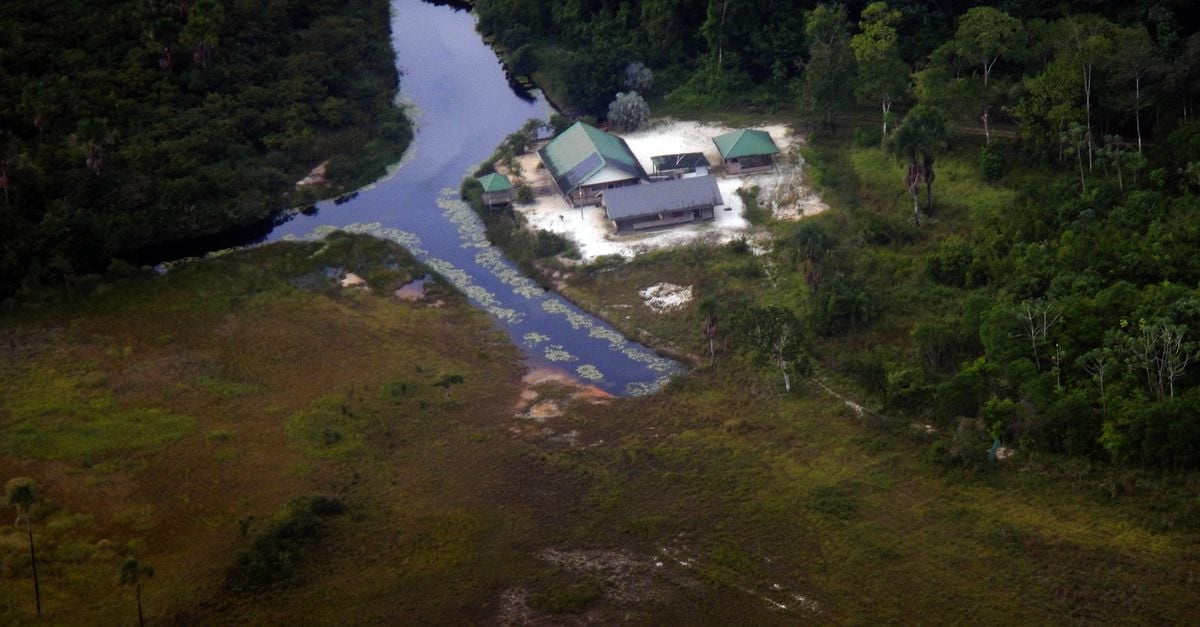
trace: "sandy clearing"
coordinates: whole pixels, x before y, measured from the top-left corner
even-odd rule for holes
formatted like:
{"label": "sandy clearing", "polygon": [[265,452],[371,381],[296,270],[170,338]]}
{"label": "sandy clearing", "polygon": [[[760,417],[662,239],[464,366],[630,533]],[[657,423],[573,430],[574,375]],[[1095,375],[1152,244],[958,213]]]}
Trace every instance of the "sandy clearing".
{"label": "sandy clearing", "polygon": [[[796,219],[818,213],[828,207],[810,192],[799,194],[795,187],[802,184],[798,166],[785,166],[780,173],[719,177],[717,182],[726,206],[717,208],[714,221],[674,227],[645,233],[616,236],[601,207],[591,206],[572,208],[560,194],[535,153],[529,153],[518,158],[520,177],[534,191],[534,203],[527,205],[517,205],[516,210],[524,216],[529,229],[543,229],[560,234],[574,241],[584,262],[608,255],[619,255],[629,258],[643,252],[693,243],[720,244],[742,238],[752,241],[763,240],[767,235],[752,227],[742,214],[744,206],[736,191],[742,187],[759,186],[764,200],[773,206],[777,218]],[[733,129],[692,121],[660,120],[648,128],[622,136],[647,171],[652,171],[651,157],[663,154],[701,152],[714,164],[720,161],[712,138]],[[780,162],[790,162],[801,140],[792,134],[786,126],[777,124],[757,127],[768,132],[784,154]]]}

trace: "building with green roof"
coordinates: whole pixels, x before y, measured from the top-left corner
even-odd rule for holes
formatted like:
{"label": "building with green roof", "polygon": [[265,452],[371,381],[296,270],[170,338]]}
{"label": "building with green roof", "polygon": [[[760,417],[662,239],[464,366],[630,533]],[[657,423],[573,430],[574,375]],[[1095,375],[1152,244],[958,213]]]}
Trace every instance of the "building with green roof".
{"label": "building with green roof", "polygon": [[512,202],[513,190],[513,186],[507,177],[495,172],[493,172],[477,179],[483,188],[483,199],[485,203],[490,206],[495,206],[507,204]]}
{"label": "building with green roof", "polygon": [[646,178],[644,171],[624,140],[582,122],[576,122],[538,151],[538,155],[560,191],[572,205],[596,204],[602,190],[638,184]]}
{"label": "building with green roof", "polygon": [[774,156],[780,152],[767,132],[753,129],[739,129],[719,136],[713,139],[729,174],[738,174],[771,170],[774,166]]}

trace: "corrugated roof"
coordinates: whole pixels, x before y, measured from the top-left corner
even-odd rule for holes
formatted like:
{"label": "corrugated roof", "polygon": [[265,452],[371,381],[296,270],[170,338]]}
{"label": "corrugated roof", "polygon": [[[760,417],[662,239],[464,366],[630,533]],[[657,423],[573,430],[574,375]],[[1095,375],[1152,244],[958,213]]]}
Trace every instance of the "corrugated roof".
{"label": "corrugated roof", "polygon": [[624,140],[581,122],[576,122],[538,152],[541,159],[562,190],[567,193],[581,185],[587,184],[589,179],[607,166],[628,173],[630,177],[644,178],[644,173],[636,158],[629,149]]}
{"label": "corrugated roof", "polygon": [[764,131],[751,129],[742,129],[718,136],[713,140],[724,160],[756,155],[771,155],[780,153],[778,149],[768,133]]}
{"label": "corrugated roof", "polygon": [[506,176],[493,172],[479,178],[478,180],[482,186],[484,192],[497,192],[506,191],[512,189],[513,187],[510,181]]}
{"label": "corrugated roof", "polygon": [[603,195],[607,215],[611,220],[655,214],[703,206],[715,206],[723,204],[722,198],[716,180],[713,176],[703,176],[630,186],[606,190]]}
{"label": "corrugated roof", "polygon": [[703,153],[696,152],[694,153],[685,153],[668,155],[652,156],[651,161],[657,171],[666,171],[682,169],[693,169],[699,167],[707,167],[710,165]]}

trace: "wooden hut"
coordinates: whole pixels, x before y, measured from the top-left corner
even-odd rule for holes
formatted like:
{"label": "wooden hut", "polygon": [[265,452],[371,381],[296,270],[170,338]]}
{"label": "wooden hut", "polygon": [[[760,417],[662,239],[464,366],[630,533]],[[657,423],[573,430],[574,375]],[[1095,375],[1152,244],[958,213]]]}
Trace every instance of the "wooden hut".
{"label": "wooden hut", "polygon": [[483,202],[490,207],[494,207],[506,205],[511,203],[513,199],[513,186],[507,177],[498,173],[492,172],[478,179],[483,189]]}
{"label": "wooden hut", "polygon": [[738,174],[769,171],[774,168],[774,157],[780,152],[767,132],[753,129],[741,129],[715,137],[714,141],[729,174]]}

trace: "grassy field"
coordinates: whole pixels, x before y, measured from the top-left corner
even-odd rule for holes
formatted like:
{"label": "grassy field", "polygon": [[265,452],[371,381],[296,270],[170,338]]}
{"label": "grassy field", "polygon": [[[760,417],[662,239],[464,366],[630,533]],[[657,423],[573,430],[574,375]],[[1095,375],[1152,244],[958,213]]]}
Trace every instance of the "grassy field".
{"label": "grassy field", "polygon": [[[603,399],[558,382],[525,382],[519,354],[489,320],[445,287],[435,286],[422,302],[397,302],[391,290],[423,272],[402,250],[370,238],[338,236],[324,244],[280,244],[183,266],[164,276],[124,280],[78,303],[6,317],[0,327],[0,478],[32,476],[45,500],[33,512],[46,624],[130,624],[136,619],[131,591],[118,586],[118,565],[127,554],[156,567],[143,596],[151,623],[362,624],[452,623],[535,624],[1058,623],[1185,623],[1196,617],[1200,551],[1195,532],[1163,524],[1145,497],[1115,499],[1091,480],[1011,470],[948,475],[921,460],[927,443],[918,435],[890,432],[864,422],[809,381],[784,396],[776,379],[721,348],[716,360],[647,399]],[[574,291],[610,305],[610,315],[698,354],[707,349],[694,309],[656,317],[637,309],[633,294],[647,279],[698,282],[705,276],[741,276],[746,298],[772,281],[752,256],[734,249],[686,249],[579,278]],[[7,525],[0,528],[0,624],[32,622],[32,587],[23,535]],[[342,269],[367,277],[371,291],[338,288],[333,278]],[[463,376],[461,385],[434,386],[451,373]]]}

